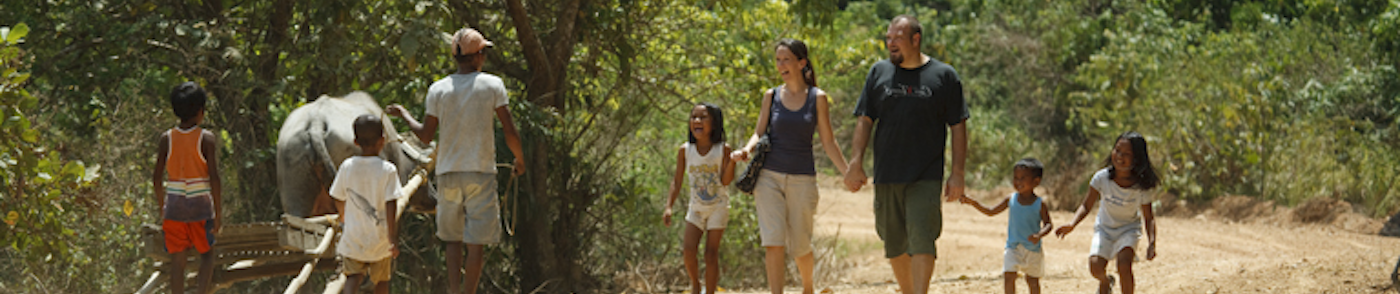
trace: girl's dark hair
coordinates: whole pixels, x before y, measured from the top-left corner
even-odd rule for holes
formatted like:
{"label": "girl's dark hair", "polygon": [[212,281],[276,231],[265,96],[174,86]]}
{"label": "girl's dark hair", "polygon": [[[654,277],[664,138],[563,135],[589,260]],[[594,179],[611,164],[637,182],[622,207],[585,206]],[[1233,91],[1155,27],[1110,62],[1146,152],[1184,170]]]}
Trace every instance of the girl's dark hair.
{"label": "girl's dark hair", "polygon": [[787,47],[794,55],[799,60],[807,60],[807,63],[802,70],[802,76],[807,84],[812,87],[818,87],[814,69],[814,63],[809,57],[808,47],[802,41],[788,38],[784,38],[779,41],[775,47]]}
{"label": "girl's dark hair", "polygon": [[[708,102],[703,102],[696,104],[705,107],[711,119],[712,127],[710,138],[712,143],[720,143],[724,142],[724,135],[725,133],[723,111],[717,106]],[[688,142],[692,143],[696,143],[697,139],[696,138],[689,128],[689,124],[686,124],[686,133],[688,137]]]}
{"label": "girl's dark hair", "polygon": [[[1114,140],[1114,146],[1118,141],[1127,140],[1130,144],[1132,149],[1133,157],[1132,161],[1133,165],[1131,175],[1137,189],[1147,190],[1155,188],[1159,183],[1159,178],[1151,162],[1147,149],[1147,144],[1145,138],[1140,134],[1134,131],[1127,131]],[[1112,150],[1103,163],[1108,167],[1108,171],[1109,179],[1113,179],[1116,173],[1115,168],[1112,163]]]}

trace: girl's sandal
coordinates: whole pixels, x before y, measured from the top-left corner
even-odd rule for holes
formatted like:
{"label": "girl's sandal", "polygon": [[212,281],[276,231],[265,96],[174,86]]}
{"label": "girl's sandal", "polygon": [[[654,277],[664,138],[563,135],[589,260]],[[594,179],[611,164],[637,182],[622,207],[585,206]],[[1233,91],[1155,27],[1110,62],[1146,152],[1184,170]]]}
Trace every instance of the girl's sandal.
{"label": "girl's sandal", "polygon": [[1110,290],[1109,293],[1098,292],[1098,294],[1110,294],[1112,293],[1112,289],[1115,285],[1116,283],[1116,279],[1111,275],[1107,275],[1109,287]]}

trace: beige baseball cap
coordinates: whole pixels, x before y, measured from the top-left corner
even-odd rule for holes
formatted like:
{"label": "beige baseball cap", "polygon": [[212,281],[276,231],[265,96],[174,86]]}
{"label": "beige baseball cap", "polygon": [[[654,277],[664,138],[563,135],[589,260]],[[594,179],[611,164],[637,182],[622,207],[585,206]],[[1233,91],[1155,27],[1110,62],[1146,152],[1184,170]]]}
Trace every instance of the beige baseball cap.
{"label": "beige baseball cap", "polygon": [[488,40],[477,30],[468,27],[458,30],[453,36],[450,51],[452,55],[466,55],[478,53],[483,49],[489,47],[493,47],[494,43]]}

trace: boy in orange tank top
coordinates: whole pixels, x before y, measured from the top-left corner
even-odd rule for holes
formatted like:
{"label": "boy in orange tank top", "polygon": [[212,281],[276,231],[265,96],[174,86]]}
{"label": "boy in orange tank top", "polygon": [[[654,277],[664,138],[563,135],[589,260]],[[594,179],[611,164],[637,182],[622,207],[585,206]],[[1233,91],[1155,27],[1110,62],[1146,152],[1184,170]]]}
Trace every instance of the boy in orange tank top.
{"label": "boy in orange tank top", "polygon": [[184,269],[187,258],[186,253],[190,248],[200,253],[200,266],[197,278],[199,293],[209,293],[215,258],[211,249],[221,225],[221,183],[217,166],[217,141],[213,133],[198,126],[205,119],[206,92],[194,82],[186,82],[172,89],[170,101],[175,114],[180,118],[179,126],[166,131],[160,136],[156,164],[153,170],[152,181],[157,200],[161,208],[161,217],[166,249],[172,256],[169,288],[171,293],[184,294]]}

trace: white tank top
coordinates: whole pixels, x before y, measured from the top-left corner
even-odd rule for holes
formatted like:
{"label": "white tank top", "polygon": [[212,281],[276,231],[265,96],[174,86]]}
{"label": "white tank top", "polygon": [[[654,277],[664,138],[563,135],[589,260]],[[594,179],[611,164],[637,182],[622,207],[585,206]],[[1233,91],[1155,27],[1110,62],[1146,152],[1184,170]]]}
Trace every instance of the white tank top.
{"label": "white tank top", "polygon": [[713,144],[709,151],[704,156],[700,155],[695,144],[687,142],[685,146],[686,173],[690,191],[691,205],[711,205],[721,203],[726,203],[728,199],[726,191],[721,183],[721,175],[720,170],[723,163],[723,144]]}

